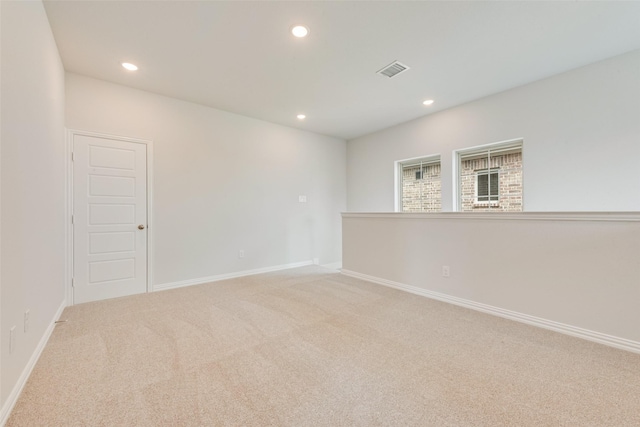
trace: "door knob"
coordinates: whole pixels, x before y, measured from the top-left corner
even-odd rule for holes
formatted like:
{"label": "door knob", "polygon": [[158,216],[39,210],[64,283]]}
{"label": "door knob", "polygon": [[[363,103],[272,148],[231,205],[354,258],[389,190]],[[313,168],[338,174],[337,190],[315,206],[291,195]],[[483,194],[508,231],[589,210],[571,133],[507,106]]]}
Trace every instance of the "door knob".
{"label": "door knob", "polygon": [[145,228],[145,226],[141,224],[142,225],[138,225],[138,229],[140,230],[144,230]]}

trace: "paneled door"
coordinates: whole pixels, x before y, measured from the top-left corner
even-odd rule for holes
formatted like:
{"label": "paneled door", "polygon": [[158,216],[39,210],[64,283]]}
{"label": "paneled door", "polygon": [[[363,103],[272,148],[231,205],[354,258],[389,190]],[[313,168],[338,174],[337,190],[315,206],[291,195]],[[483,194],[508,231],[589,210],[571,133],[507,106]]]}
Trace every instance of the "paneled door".
{"label": "paneled door", "polygon": [[73,299],[75,304],[147,292],[147,144],[122,140],[73,134]]}

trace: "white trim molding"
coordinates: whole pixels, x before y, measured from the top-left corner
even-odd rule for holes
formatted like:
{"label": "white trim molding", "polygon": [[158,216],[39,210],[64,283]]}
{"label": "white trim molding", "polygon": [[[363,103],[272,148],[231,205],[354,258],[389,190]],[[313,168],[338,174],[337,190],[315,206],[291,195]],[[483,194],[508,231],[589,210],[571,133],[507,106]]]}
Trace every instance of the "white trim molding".
{"label": "white trim molding", "polygon": [[550,330],[616,348],[640,354],[640,342],[630,340],[593,331],[513,311],[448,295],[441,293],[427,290],[417,287],[348,270],[342,269],[341,273],[348,276],[411,293],[432,299],[493,315],[515,321]]}
{"label": "white trim molding", "polygon": [[298,262],[255,269],[223,274],[212,276],[191,279],[180,281],[154,285],[152,291],[159,291],[173,289],[219,281],[241,277],[277,271],[306,266],[313,265],[314,261],[310,260],[308,261]]}
{"label": "white trim molding", "polygon": [[533,220],[538,221],[604,221],[627,222],[640,222],[640,212],[601,212],[451,212],[429,213],[410,213],[380,212],[382,213],[368,212],[359,213],[355,212],[342,212],[342,219],[353,218],[367,218],[374,219],[378,218],[393,219],[446,219],[454,220],[458,219],[463,220],[494,220],[501,221],[514,220],[529,221]]}
{"label": "white trim molding", "polygon": [[73,228],[72,224],[73,206],[73,140],[75,135],[79,135],[109,139],[120,141],[146,144],[147,158],[146,176],[147,192],[147,280],[146,292],[152,292],[153,275],[153,236],[154,232],[153,217],[153,141],[142,139],[74,129],[66,129],[66,168],[67,172],[66,179],[66,202],[65,217],[68,219],[65,224],[66,238],[66,248],[65,252],[66,262],[65,276],[66,290],[66,299],[69,305],[74,305],[72,280],[74,268],[73,263]]}
{"label": "white trim molding", "polygon": [[17,401],[48,341],[52,334],[56,324],[56,322],[60,317],[67,306],[67,302],[65,299],[59,307],[28,362],[19,378],[0,411],[0,426],[4,426],[8,420],[11,413]]}

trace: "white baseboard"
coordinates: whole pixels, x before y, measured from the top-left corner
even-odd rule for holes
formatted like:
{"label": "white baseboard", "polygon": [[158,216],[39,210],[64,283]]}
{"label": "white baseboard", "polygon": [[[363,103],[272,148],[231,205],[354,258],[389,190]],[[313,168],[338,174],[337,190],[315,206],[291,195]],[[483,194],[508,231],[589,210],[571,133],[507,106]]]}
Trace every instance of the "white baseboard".
{"label": "white baseboard", "polygon": [[241,277],[264,273],[312,265],[314,261],[302,261],[304,262],[293,263],[268,267],[250,270],[246,270],[237,272],[206,277],[185,280],[183,281],[173,282],[155,285],[153,287],[153,291],[158,291],[178,288],[196,285],[218,281]]}
{"label": "white baseboard", "polygon": [[319,266],[329,269],[336,270],[340,271],[342,267],[342,262],[335,262],[333,263],[323,264]]}
{"label": "white baseboard", "polygon": [[414,286],[379,278],[348,270],[342,269],[342,274],[415,294],[429,298],[475,310],[512,320],[565,334],[617,348],[636,353],[640,353],[640,342],[630,340],[597,332],[566,324],[488,305],[420,288]]}
{"label": "white baseboard", "polygon": [[58,309],[34,351],[8,398],[0,411],[0,426],[4,426],[8,420],[11,413],[25,385],[45,347],[55,327],[55,322],[61,317],[63,310],[67,307],[67,303],[65,299]]}

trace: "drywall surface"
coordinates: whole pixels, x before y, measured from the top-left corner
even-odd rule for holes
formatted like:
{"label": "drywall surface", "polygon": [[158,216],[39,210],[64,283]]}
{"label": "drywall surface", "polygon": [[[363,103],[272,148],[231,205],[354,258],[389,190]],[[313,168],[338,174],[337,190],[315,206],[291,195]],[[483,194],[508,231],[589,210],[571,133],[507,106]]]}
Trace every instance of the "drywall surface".
{"label": "drywall surface", "polygon": [[[584,335],[599,335],[606,342],[619,343],[629,339],[640,353],[640,311],[638,307],[640,294],[640,213],[616,214],[575,213],[569,214],[535,213],[447,213],[437,214],[377,213],[368,214],[346,213],[343,220],[343,269],[365,275],[464,300],[520,314],[516,318],[531,316],[549,321],[561,330],[582,331]],[[443,266],[449,266],[449,277],[443,277]]]}
{"label": "drywall surface", "polygon": [[640,211],[640,179],[637,174],[637,160],[640,155],[640,50],[628,53],[409,122],[366,136],[348,141],[348,210],[352,212],[394,212],[394,161],[440,153],[442,161],[442,211],[451,211],[453,204],[453,150],[520,138],[524,139],[523,163],[524,211]]}
{"label": "drywall surface", "polygon": [[[64,72],[42,3],[29,1],[3,2],[1,4],[1,152],[1,185],[0,189],[2,238],[1,243],[2,264],[1,279],[1,331],[0,335],[1,363],[0,406],[4,406],[37,349],[65,298],[64,282],[65,268],[64,198],[65,194],[64,96]],[[9,353],[9,329],[15,325],[15,348]],[[30,309],[28,332],[24,332],[24,313]]]}
{"label": "drywall surface", "polygon": [[[326,264],[341,261],[341,212],[346,209],[346,141],[289,128],[130,88],[68,73],[66,80],[66,123],[68,128],[153,140],[153,223],[149,226],[153,236],[153,285],[165,285],[181,281],[313,260]],[[307,203],[299,203],[299,196],[306,196]],[[244,258],[238,258],[239,250],[244,250]],[[144,76],[132,74],[132,79]]]}

